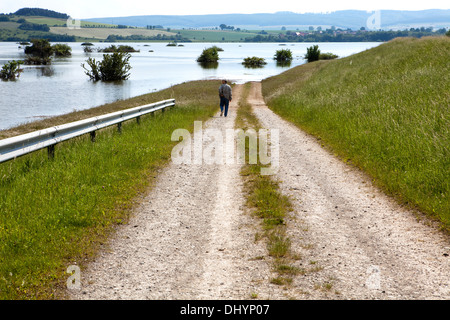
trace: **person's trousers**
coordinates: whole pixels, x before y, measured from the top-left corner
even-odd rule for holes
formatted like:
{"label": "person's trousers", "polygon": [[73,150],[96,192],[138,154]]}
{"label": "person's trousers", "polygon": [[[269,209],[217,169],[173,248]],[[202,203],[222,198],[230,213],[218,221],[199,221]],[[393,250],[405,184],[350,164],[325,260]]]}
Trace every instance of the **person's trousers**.
{"label": "person's trousers", "polygon": [[225,97],[221,97],[220,104],[220,108],[222,113],[224,113],[224,116],[227,117],[229,108],[229,100],[226,98]]}

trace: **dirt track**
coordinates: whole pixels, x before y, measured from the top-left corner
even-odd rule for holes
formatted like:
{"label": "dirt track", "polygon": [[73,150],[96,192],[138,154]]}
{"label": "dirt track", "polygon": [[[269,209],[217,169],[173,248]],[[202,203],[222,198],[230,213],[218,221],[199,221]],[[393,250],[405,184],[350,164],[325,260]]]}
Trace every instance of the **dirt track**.
{"label": "dirt track", "polygon": [[[290,286],[284,287],[269,283],[273,275],[269,260],[259,258],[267,255],[264,241],[255,242],[255,233],[259,230],[258,222],[245,213],[239,165],[169,165],[160,175],[157,185],[144,200],[129,223],[118,230],[116,235],[87,270],[82,270],[82,290],[69,292],[71,299],[248,299],[256,295],[260,299],[450,299],[450,241],[438,231],[417,221],[414,215],[398,206],[371,186],[369,180],[322,149],[314,140],[292,125],[279,118],[264,105],[259,83],[252,83],[250,101],[264,128],[280,129],[280,169],[276,177],[281,181],[282,192],[292,197],[297,218],[286,221],[293,249],[302,258],[294,263],[305,273],[296,276]],[[229,118],[215,116],[203,127],[223,130],[233,127],[241,86],[236,87]]]}

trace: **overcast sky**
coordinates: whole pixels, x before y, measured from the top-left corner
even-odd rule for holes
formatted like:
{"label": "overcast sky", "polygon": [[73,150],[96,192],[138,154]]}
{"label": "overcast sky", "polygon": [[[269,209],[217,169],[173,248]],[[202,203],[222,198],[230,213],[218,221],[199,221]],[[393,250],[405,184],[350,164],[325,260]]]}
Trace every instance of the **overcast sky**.
{"label": "overcast sky", "polygon": [[313,1],[291,0],[276,1],[236,0],[195,0],[189,1],[173,0],[165,1],[143,0],[18,0],[0,0],[0,12],[7,13],[14,12],[23,7],[39,7],[69,14],[73,19],[82,19],[100,17],[109,17],[139,15],[184,15],[230,13],[273,13],[279,11],[290,11],[298,13],[313,12],[326,12],[351,9],[371,11],[376,10],[413,10],[436,9],[450,9],[450,1],[446,0],[408,1],[378,0],[374,1],[348,0],[329,0]]}

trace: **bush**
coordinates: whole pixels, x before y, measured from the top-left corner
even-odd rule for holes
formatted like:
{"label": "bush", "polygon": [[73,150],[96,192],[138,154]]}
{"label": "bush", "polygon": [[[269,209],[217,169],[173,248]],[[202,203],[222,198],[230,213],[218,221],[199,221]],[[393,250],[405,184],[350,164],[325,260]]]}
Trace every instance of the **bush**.
{"label": "bush", "polygon": [[215,49],[219,52],[223,52],[225,50],[223,48],[216,46],[211,47]]}
{"label": "bush", "polygon": [[115,52],[112,54],[103,54],[103,60],[98,62],[94,59],[90,58],[86,61],[90,69],[86,68],[84,63],[82,66],[85,70],[85,74],[89,76],[91,80],[96,81],[102,80],[103,81],[116,81],[125,80],[129,78],[130,74],[128,73],[131,68],[129,61],[131,57],[130,53],[120,52]]}
{"label": "bush", "polygon": [[32,46],[26,46],[24,51],[28,58],[25,60],[25,64],[36,65],[46,65],[51,63],[51,56],[53,53],[53,49],[50,44],[49,40],[43,39],[31,39]]}
{"label": "bush", "polygon": [[319,60],[330,60],[338,58],[338,56],[332,53],[320,53],[319,58]]}
{"label": "bush", "polygon": [[123,52],[121,53],[139,52],[139,51],[128,45],[119,45],[118,47],[114,45],[112,45],[104,49],[99,49],[98,52],[108,53]]}
{"label": "bush", "polygon": [[71,51],[72,51],[71,47],[65,44],[56,44],[52,46],[53,51],[56,57],[67,57],[71,56]]}
{"label": "bush", "polygon": [[279,62],[287,62],[292,60],[293,59],[291,50],[289,49],[283,49],[276,51],[274,58],[275,60]]}
{"label": "bush", "polygon": [[450,38],[450,30],[446,32],[446,36],[449,36]]}
{"label": "bush", "polygon": [[14,61],[10,61],[2,67],[2,70],[0,70],[0,79],[5,80],[14,80],[19,77],[21,72],[22,72],[22,69],[20,69],[20,65],[24,62],[22,61],[18,61],[12,60]]}
{"label": "bush", "polygon": [[253,57],[249,57],[245,58],[242,64],[246,67],[251,67],[255,68],[262,67],[267,64],[267,63],[264,58],[260,58],[255,56]]}
{"label": "bush", "polygon": [[198,57],[197,62],[206,63],[217,62],[219,59],[218,49],[215,45],[214,47],[208,48],[203,50],[202,54]]}
{"label": "bush", "polygon": [[318,45],[315,45],[308,48],[307,47],[307,52],[305,56],[305,60],[306,58],[308,62],[318,61],[320,58],[320,51]]}

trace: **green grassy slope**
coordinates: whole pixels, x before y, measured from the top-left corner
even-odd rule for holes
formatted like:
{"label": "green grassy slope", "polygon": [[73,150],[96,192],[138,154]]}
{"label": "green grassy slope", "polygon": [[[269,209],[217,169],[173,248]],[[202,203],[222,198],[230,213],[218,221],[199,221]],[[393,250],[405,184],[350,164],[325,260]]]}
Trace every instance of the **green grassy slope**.
{"label": "green grassy slope", "polygon": [[195,120],[205,121],[217,111],[217,91],[218,85],[216,81],[198,81],[175,86],[169,89],[123,101],[113,103],[119,110],[171,98],[177,99],[177,106],[163,113],[159,112],[154,116],[143,116],[139,125],[134,121],[125,122],[120,135],[115,127],[98,132],[95,143],[90,142],[89,135],[74,139],[56,146],[55,160],[51,161],[47,158],[46,149],[0,165],[0,299],[52,299],[58,292],[58,286],[64,288],[68,276],[65,272],[70,265],[76,264],[82,267],[86,257],[90,257],[114,226],[126,222],[136,201],[152,184],[160,169],[170,161],[172,148],[176,143],[171,141],[172,132],[179,128],[192,129]]}
{"label": "green grassy slope", "polygon": [[430,37],[419,39],[405,38],[397,39],[361,53],[346,58],[328,62],[320,61],[293,69],[281,75],[263,81],[263,93],[271,109],[308,132],[318,137],[337,154],[367,172],[374,180],[376,184],[405,204],[418,208],[431,216],[438,218],[446,229],[450,229],[450,202],[449,198],[450,166],[450,37]]}

